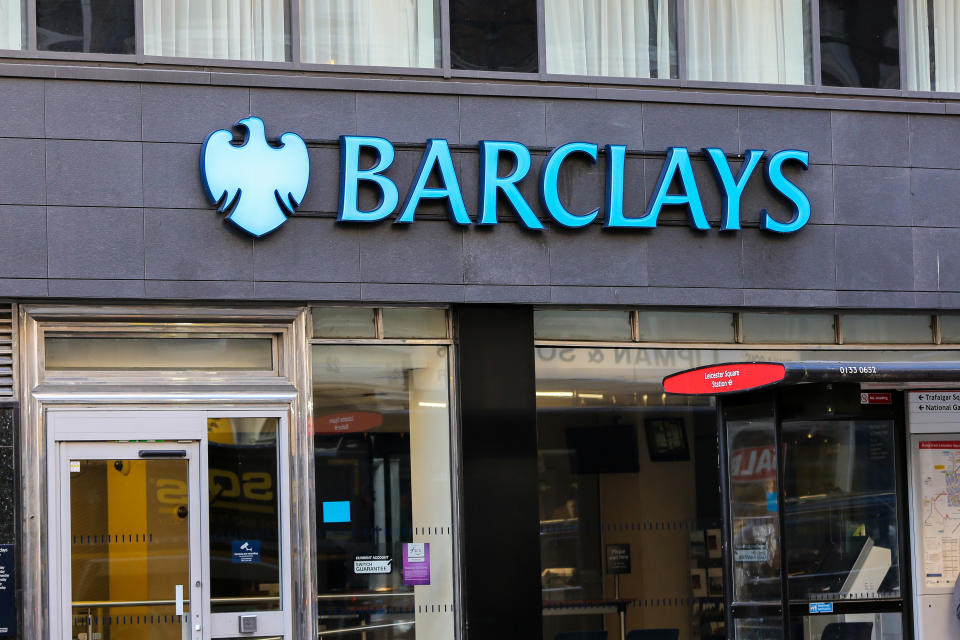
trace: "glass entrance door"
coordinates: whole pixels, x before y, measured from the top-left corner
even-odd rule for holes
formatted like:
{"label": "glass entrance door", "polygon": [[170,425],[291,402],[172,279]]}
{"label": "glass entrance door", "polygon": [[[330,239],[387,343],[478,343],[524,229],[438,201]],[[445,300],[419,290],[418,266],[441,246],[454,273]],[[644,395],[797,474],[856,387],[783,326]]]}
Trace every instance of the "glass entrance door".
{"label": "glass entrance door", "polygon": [[157,441],[124,443],[85,442],[61,444],[59,460],[60,472],[61,569],[53,575],[60,580],[63,613],[70,640],[199,640],[203,637],[200,538],[200,479],[199,442]]}
{"label": "glass entrance door", "polygon": [[726,397],[721,400],[727,472],[725,482],[729,507],[727,539],[734,637],[740,640],[898,640],[904,637],[904,562],[902,479],[902,397],[896,392],[860,394],[858,385],[802,385]]}

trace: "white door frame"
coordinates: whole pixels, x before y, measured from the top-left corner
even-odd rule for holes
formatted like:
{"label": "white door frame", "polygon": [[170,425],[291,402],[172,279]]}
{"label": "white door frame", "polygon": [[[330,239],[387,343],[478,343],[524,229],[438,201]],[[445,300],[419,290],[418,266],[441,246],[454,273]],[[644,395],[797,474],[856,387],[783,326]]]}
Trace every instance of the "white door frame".
{"label": "white door frame", "polygon": [[[280,546],[281,611],[250,612],[258,617],[258,631],[249,637],[268,635],[292,638],[293,628],[292,561],[290,503],[295,491],[290,480],[289,406],[273,406],[259,408],[206,407],[187,410],[176,407],[165,409],[97,408],[48,408],[47,413],[47,450],[50,454],[47,467],[48,540],[46,545],[49,561],[49,611],[62,613],[50,617],[51,638],[65,638],[70,631],[62,627],[69,618],[61,615],[71,606],[66,600],[70,591],[69,572],[64,583],[56,579],[65,561],[63,547],[69,539],[69,512],[63,513],[62,501],[69,479],[69,459],[64,457],[71,448],[85,442],[83,451],[103,450],[103,457],[110,457],[111,447],[138,440],[134,447],[163,449],[196,447],[197,464],[191,466],[191,476],[196,472],[199,491],[191,494],[191,544],[195,544],[195,552],[191,550],[191,595],[199,577],[198,607],[191,602],[191,615],[201,616],[200,620],[193,619],[191,640],[209,640],[220,637],[239,637],[239,613],[212,614],[210,608],[209,493],[207,419],[213,417],[275,417],[279,419],[278,438],[278,476],[275,489],[278,493]],[[156,447],[142,440],[163,440]],[[193,557],[199,559],[195,574]],[[49,463],[66,459],[66,463]]]}

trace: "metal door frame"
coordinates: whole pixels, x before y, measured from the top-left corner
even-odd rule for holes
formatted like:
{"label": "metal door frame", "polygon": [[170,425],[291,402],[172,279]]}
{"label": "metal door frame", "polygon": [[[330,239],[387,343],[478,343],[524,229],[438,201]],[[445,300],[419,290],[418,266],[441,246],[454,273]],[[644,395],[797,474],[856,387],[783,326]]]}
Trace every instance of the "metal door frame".
{"label": "metal door frame", "polygon": [[203,564],[201,493],[201,448],[198,440],[167,440],[156,442],[81,441],[73,440],[57,442],[57,469],[51,469],[51,482],[57,495],[55,506],[51,510],[56,510],[59,526],[51,529],[50,557],[52,565],[58,568],[55,587],[51,583],[51,598],[56,592],[59,603],[60,615],[51,617],[51,627],[56,637],[62,637],[67,629],[62,627],[72,617],[72,603],[68,597],[72,591],[72,572],[70,547],[70,458],[82,457],[89,460],[138,459],[140,451],[179,449],[185,452],[184,458],[188,463],[188,506],[189,528],[188,547],[190,574],[187,589],[191,606],[187,623],[191,629],[190,636],[193,640],[202,640],[205,634],[207,617],[202,607],[195,605],[204,602],[203,592],[207,584]]}

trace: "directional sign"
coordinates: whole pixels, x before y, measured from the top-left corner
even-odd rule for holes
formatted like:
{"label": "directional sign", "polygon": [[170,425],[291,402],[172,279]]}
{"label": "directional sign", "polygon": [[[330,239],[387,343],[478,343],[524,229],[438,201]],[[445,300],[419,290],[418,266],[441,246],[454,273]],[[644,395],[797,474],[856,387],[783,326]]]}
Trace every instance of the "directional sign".
{"label": "directional sign", "polygon": [[663,383],[665,392],[677,394],[700,395],[715,395],[747,390],[765,386],[784,380],[786,373],[785,365],[777,363],[731,363],[698,368],[667,376]]}

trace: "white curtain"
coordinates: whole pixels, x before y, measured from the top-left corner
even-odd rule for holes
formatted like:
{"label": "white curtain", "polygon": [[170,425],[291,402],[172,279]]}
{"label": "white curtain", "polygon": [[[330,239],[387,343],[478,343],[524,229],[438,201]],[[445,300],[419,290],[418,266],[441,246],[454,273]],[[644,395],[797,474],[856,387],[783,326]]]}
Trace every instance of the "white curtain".
{"label": "white curtain", "polygon": [[282,61],[286,59],[285,0],[144,0],[144,50],[146,55],[260,61]]}
{"label": "white curtain", "polygon": [[431,68],[438,66],[438,34],[436,26],[439,8],[438,0],[301,0],[300,7],[302,61],[312,63],[371,66]]}
{"label": "white curtain", "polygon": [[671,36],[670,14],[675,6],[673,0],[545,0],[546,69],[548,73],[559,74],[648,78],[670,78],[671,50],[674,46]]}
{"label": "white curtain", "polygon": [[805,51],[803,9],[806,0],[686,0],[686,50],[688,77],[695,80],[784,84],[805,84],[810,52]]}
{"label": "white curtain", "polygon": [[[931,90],[953,92],[960,91],[960,0],[907,0],[907,58],[908,88],[915,90]],[[933,25],[932,44],[930,30],[931,20]],[[931,65],[933,69],[933,82],[931,82]],[[933,16],[929,15],[932,6]]]}
{"label": "white curtain", "polygon": [[23,44],[22,40],[24,13],[22,10],[22,0],[0,0],[0,49],[23,49]]}

